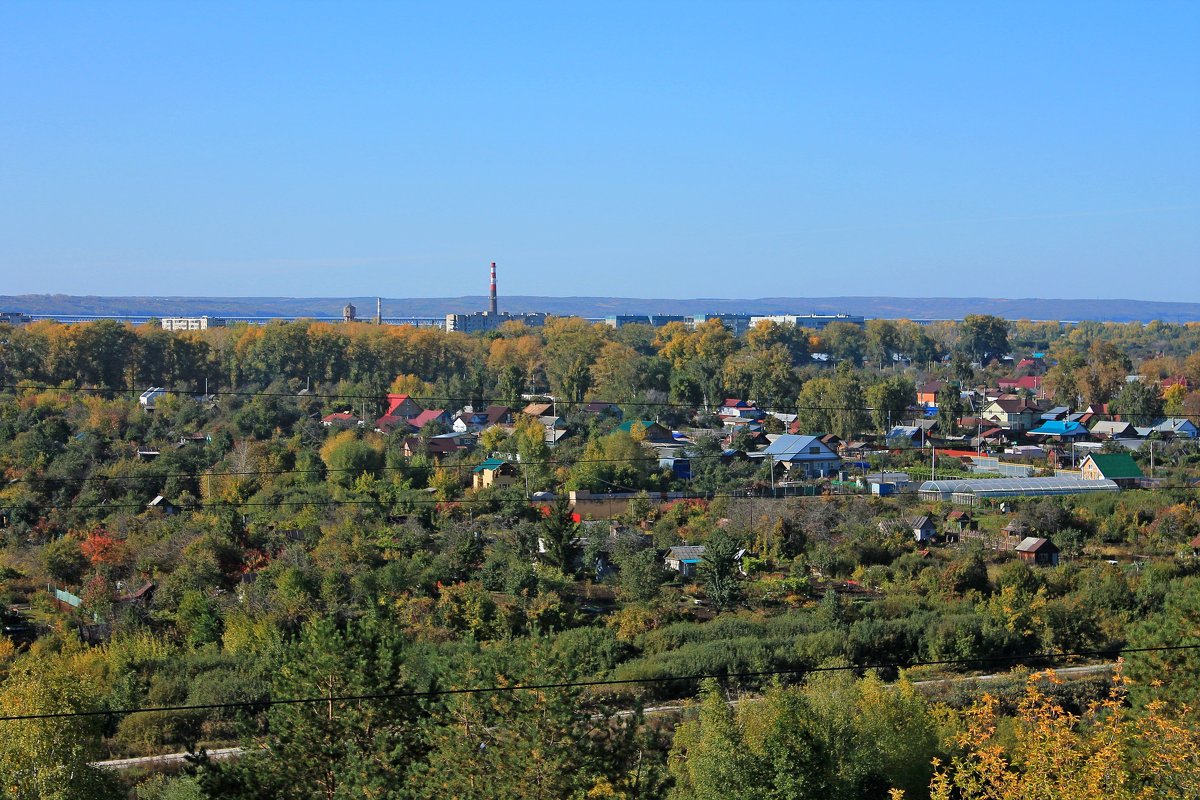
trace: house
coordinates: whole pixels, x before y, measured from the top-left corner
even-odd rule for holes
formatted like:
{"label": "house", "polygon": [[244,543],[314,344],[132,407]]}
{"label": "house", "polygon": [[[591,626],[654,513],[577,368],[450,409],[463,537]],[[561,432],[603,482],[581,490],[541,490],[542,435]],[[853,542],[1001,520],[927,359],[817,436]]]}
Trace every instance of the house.
{"label": "house", "polygon": [[528,404],[522,409],[521,413],[527,416],[538,417],[553,415],[554,403],[550,402],[535,401]]}
{"label": "house", "polygon": [[408,394],[388,393],[387,397],[388,407],[384,415],[408,419],[416,416],[422,412],[423,408],[416,403]]}
{"label": "house", "polygon": [[692,477],[691,461],[690,457],[673,455],[664,455],[659,458],[658,462],[660,469],[666,470],[670,472],[675,479],[687,480]]}
{"label": "house", "polygon": [[790,427],[797,423],[799,415],[792,413],[772,411],[769,415],[779,421],[783,426],[784,432],[792,432]]}
{"label": "house", "polygon": [[385,415],[376,419],[374,429],[378,432],[386,435],[398,430],[405,432],[411,431],[408,418],[396,415]]}
{"label": "house", "polygon": [[786,464],[789,475],[806,478],[828,477],[837,473],[841,465],[841,458],[816,436],[784,434],[778,437],[760,454],[776,463]]}
{"label": "house", "polygon": [[706,548],[702,545],[696,546],[686,546],[676,546],[669,548],[664,560],[667,568],[677,572],[684,577],[690,577],[696,574],[698,566],[703,559]]}
{"label": "house", "polygon": [[1018,371],[1023,371],[1029,374],[1041,374],[1045,373],[1047,369],[1045,361],[1043,356],[1039,354],[1034,355],[1023,358],[1017,363],[1016,367]]}
{"label": "house", "polygon": [[435,424],[439,424],[445,427],[449,427],[450,420],[448,415],[443,409],[429,409],[408,420],[408,424],[414,429],[418,431],[429,425]]}
{"label": "house", "polygon": [[998,381],[998,385],[1001,390],[1007,392],[1026,391],[1036,396],[1040,396],[1043,380],[1041,376],[1035,375],[1027,375],[1014,379],[1002,379]]}
{"label": "house", "polygon": [[1130,488],[1136,486],[1138,482],[1144,475],[1130,454],[1126,453],[1089,453],[1084,459],[1080,466],[1081,477],[1086,480],[1100,480],[1107,479],[1115,482],[1122,488]]}
{"label": "house", "polygon": [[831,433],[819,435],[818,437],[822,443],[826,445],[829,449],[836,452],[840,451],[842,444],[842,440],[836,435]]}
{"label": "house", "polygon": [[728,398],[723,401],[721,405],[717,410],[717,415],[723,417],[739,417],[755,408],[752,404],[744,400],[733,398]]}
{"label": "house", "polygon": [[1040,566],[1057,566],[1059,562],[1059,549],[1050,539],[1033,537],[1026,537],[1014,550],[1022,561]]}
{"label": "house", "polygon": [[1005,429],[998,427],[990,427],[970,439],[970,443],[972,447],[981,447],[986,444],[1001,445],[1011,440]]}
{"label": "house", "polygon": [[1136,438],[1138,434],[1132,423],[1123,421],[1115,421],[1103,420],[1095,423],[1091,428],[1091,433],[1094,437],[1103,439]]}
{"label": "house", "polygon": [[671,431],[657,422],[646,420],[631,420],[621,423],[616,429],[633,435],[634,426],[640,426],[643,435],[642,440],[649,443],[674,443],[674,438]]}
{"label": "house", "polygon": [[384,414],[375,420],[374,429],[380,433],[389,434],[397,430],[407,431],[409,427],[409,421],[419,416],[424,410],[407,394],[388,393],[387,397],[388,407]]}
{"label": "house", "polygon": [[583,413],[601,416],[607,415],[614,417],[619,420],[624,416],[620,406],[614,403],[604,402],[588,402],[583,408]]}
{"label": "house", "polygon": [[147,508],[152,510],[156,509],[168,516],[174,516],[178,511],[177,507],[165,499],[163,495],[158,495],[151,501],[147,503]]}
{"label": "house", "polygon": [[947,524],[955,530],[960,532],[974,529],[975,523],[970,512],[961,510],[950,511],[946,518]]}
{"label": "house", "polygon": [[934,524],[929,516],[921,516],[912,522],[911,527],[916,543],[926,543],[936,540],[937,533]]}
{"label": "house", "polygon": [[1059,441],[1068,442],[1079,441],[1090,437],[1090,432],[1082,423],[1064,420],[1044,420],[1040,426],[1028,431],[1028,435],[1042,437]]}
{"label": "house", "polygon": [[483,430],[487,425],[487,415],[483,412],[470,412],[465,410],[455,416],[451,424],[451,430],[458,433],[479,432]]}
{"label": "house", "polygon": [[567,434],[567,426],[565,420],[561,417],[548,415],[538,418],[544,429],[544,442],[548,445],[554,445]]}
{"label": "house", "polygon": [[864,441],[851,440],[838,443],[836,450],[842,458],[863,459],[872,449],[871,445]]}
{"label": "house", "polygon": [[327,415],[321,419],[321,424],[326,427],[332,427],[346,429],[357,427],[363,423],[356,415],[347,412],[336,412]]}
{"label": "house", "polygon": [[485,489],[495,486],[502,487],[516,484],[520,478],[516,466],[501,458],[492,457],[487,459],[472,470],[472,484],[474,489]]}
{"label": "house", "polygon": [[156,406],[157,399],[164,396],[168,393],[166,389],[162,387],[153,387],[140,394],[139,398],[139,404],[145,411],[153,411]]}
{"label": "house", "polygon": [[984,408],[981,415],[984,420],[993,423],[998,427],[1011,432],[1022,432],[1033,426],[1038,409],[1023,398],[1008,396],[1002,396],[987,404]]}
{"label": "house", "polygon": [[945,382],[936,380],[923,383],[917,390],[917,403],[922,406],[933,407],[937,407],[937,396],[945,386]]}
{"label": "house", "polygon": [[890,447],[900,447],[919,446],[923,444],[924,440],[924,432],[920,427],[899,425],[893,427],[886,435],[887,445]]}
{"label": "house", "polygon": [[1022,540],[1028,536],[1029,530],[1028,525],[1016,519],[1011,520],[1001,529],[1001,533],[1010,537],[1017,537]]}
{"label": "house", "polygon": [[751,424],[741,424],[730,429],[728,435],[722,439],[723,444],[729,447],[734,447],[735,443],[749,452],[766,446],[770,443],[770,439],[760,426]]}
{"label": "house", "polygon": [[1177,438],[1196,439],[1198,431],[1197,426],[1187,418],[1168,418],[1151,427],[1151,432],[1156,432],[1165,438]]}
{"label": "house", "polygon": [[454,433],[447,433],[433,436],[422,442],[422,437],[409,436],[404,439],[402,446],[402,453],[407,460],[419,454],[427,455],[439,460],[443,457],[454,453],[467,451],[475,447],[475,439],[469,435]]}
{"label": "house", "polygon": [[1058,421],[1067,419],[1070,412],[1069,406],[1056,406],[1040,414],[1041,421]]}
{"label": "house", "polygon": [[118,595],[115,599],[115,603],[119,606],[127,608],[135,608],[144,610],[150,606],[156,585],[152,582],[146,582],[136,590]]}

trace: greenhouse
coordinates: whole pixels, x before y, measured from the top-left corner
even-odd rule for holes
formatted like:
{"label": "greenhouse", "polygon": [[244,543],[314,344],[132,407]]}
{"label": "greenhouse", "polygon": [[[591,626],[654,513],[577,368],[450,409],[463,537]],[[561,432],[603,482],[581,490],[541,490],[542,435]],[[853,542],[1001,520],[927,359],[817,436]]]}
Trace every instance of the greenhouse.
{"label": "greenhouse", "polygon": [[982,500],[993,499],[1080,494],[1099,492],[1116,492],[1120,488],[1113,480],[1087,480],[1071,477],[1013,477],[1015,478],[933,480],[924,482],[919,489],[919,495],[922,500],[935,501],[949,501],[959,505],[976,505]]}

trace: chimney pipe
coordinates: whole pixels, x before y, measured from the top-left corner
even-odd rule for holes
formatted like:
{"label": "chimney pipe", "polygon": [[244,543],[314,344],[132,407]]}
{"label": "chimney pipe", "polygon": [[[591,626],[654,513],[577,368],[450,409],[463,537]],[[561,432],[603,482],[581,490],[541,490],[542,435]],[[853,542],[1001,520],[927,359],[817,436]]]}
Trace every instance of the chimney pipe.
{"label": "chimney pipe", "polygon": [[490,275],[490,300],[489,313],[496,316],[498,312],[497,295],[496,272],[496,262],[491,262]]}

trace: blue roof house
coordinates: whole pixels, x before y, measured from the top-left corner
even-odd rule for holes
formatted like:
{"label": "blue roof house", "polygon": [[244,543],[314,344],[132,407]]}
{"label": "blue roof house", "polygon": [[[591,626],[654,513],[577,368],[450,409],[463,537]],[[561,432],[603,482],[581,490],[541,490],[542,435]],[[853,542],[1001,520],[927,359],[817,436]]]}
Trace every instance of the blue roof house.
{"label": "blue roof house", "polygon": [[1028,431],[1029,436],[1043,436],[1049,438],[1055,438],[1061,441],[1077,441],[1090,437],[1090,431],[1081,422],[1064,420],[1046,420],[1037,428]]}
{"label": "blue roof house", "polygon": [[777,463],[786,464],[790,476],[808,478],[826,477],[836,474],[841,464],[841,458],[816,436],[784,434],[780,436],[762,452],[763,456]]}

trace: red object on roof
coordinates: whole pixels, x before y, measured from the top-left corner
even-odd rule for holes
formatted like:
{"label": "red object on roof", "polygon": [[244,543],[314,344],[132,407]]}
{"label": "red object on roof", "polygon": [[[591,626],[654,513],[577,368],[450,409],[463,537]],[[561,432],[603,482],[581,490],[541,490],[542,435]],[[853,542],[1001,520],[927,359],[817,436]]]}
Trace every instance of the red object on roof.
{"label": "red object on roof", "polygon": [[322,418],[322,422],[328,425],[337,423],[350,424],[356,424],[358,419],[355,415],[345,412],[338,412],[327,415]]}

